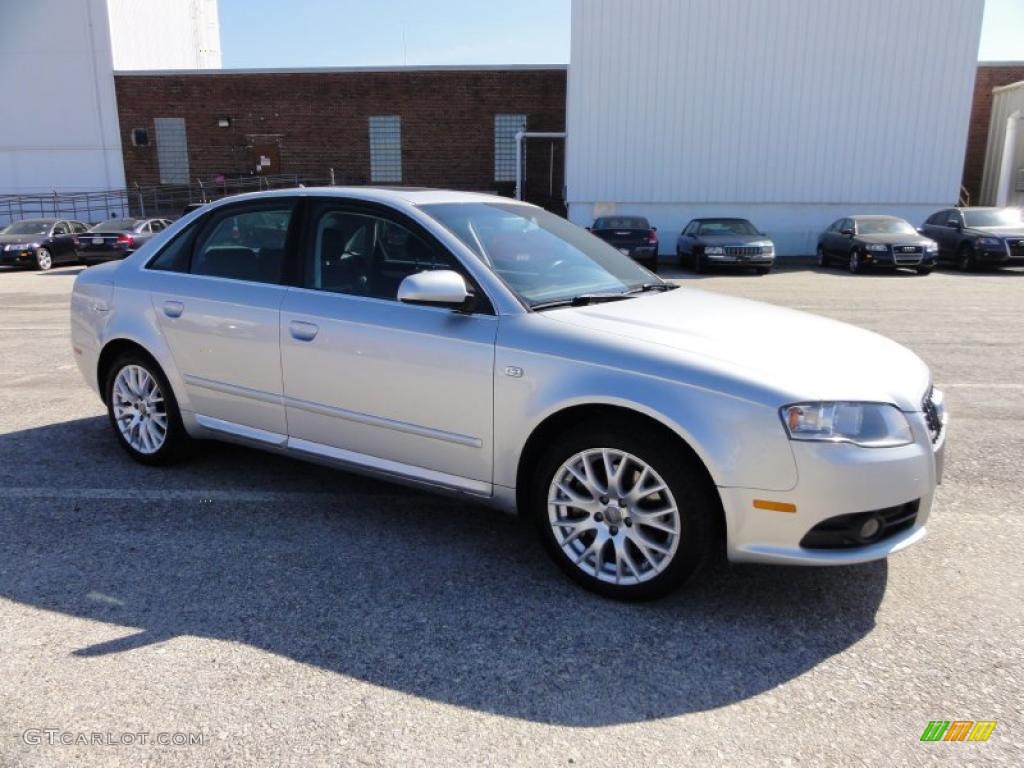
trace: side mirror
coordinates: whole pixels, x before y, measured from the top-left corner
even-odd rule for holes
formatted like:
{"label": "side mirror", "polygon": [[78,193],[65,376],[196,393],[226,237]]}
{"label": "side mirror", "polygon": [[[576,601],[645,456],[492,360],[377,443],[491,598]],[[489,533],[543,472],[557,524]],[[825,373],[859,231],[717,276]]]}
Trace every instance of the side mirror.
{"label": "side mirror", "polygon": [[651,229],[652,231],[657,232],[658,230],[659,229],[655,226],[652,226]]}
{"label": "side mirror", "polygon": [[434,270],[415,273],[404,278],[398,288],[397,297],[399,301],[412,304],[432,305],[459,308],[465,305],[470,295],[465,280],[458,272],[450,270]]}
{"label": "side mirror", "polygon": [[851,237],[855,234],[853,229],[845,228],[841,230],[840,229],[840,234]]}

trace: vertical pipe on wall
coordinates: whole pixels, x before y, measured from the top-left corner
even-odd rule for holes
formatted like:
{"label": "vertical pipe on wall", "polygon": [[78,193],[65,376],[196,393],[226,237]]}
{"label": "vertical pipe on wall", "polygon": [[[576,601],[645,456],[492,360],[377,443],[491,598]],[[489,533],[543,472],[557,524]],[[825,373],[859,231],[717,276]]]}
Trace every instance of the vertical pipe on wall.
{"label": "vertical pipe on wall", "polygon": [[1014,181],[1014,169],[1016,157],[1018,128],[1024,114],[1020,109],[1010,115],[1007,119],[1003,144],[1000,168],[996,190],[996,197],[995,204],[1000,207],[1008,205],[1013,193]]}

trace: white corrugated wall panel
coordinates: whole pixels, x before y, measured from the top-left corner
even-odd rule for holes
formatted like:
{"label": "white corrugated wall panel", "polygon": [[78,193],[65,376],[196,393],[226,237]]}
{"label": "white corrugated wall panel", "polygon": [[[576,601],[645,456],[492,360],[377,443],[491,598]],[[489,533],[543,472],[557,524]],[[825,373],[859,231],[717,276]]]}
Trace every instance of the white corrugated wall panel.
{"label": "white corrugated wall panel", "polygon": [[984,0],[618,0],[574,0],[567,106],[567,195],[570,205],[601,203],[730,204],[943,205],[955,201],[959,189]]}

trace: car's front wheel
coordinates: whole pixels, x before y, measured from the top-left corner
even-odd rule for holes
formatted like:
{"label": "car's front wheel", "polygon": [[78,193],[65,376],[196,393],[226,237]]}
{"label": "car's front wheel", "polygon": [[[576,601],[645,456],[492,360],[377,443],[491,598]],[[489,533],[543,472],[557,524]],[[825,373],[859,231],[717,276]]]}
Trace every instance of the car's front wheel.
{"label": "car's front wheel", "polygon": [[823,268],[828,265],[828,261],[824,251],[822,247],[818,245],[817,252],[817,263],[819,268]]}
{"label": "car's front wheel", "polygon": [[53,261],[52,256],[48,249],[44,248],[39,248],[36,253],[36,266],[39,271],[47,271],[51,269],[53,265]]}
{"label": "car's front wheel", "polygon": [[702,468],[682,457],[679,446],[660,436],[638,433],[634,424],[611,422],[605,425],[594,423],[560,439],[550,447],[539,463],[530,497],[531,513],[546,549],[561,569],[582,586],[609,597],[636,600],[658,597],[683,583],[700,569],[713,549],[717,505]]}
{"label": "car's front wheel", "polygon": [[969,272],[974,270],[975,266],[975,259],[973,247],[966,244],[959,249],[957,259],[957,265],[960,270],[964,272]]}
{"label": "car's front wheel", "polygon": [[848,271],[852,274],[857,274],[861,272],[863,268],[861,260],[860,253],[856,250],[852,250],[849,255],[848,266]]}
{"label": "car's front wheel", "polygon": [[169,463],[178,457],[189,442],[173,392],[162,371],[149,357],[138,352],[126,352],[117,359],[107,372],[105,392],[109,419],[119,443],[133,459],[145,464],[154,465]]}

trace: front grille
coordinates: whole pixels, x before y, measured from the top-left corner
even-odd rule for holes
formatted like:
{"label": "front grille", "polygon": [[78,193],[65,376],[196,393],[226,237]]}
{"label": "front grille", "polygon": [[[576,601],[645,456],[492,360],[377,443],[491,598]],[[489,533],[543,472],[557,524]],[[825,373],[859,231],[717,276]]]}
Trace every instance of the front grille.
{"label": "front grille", "polygon": [[[815,526],[801,539],[800,546],[807,549],[847,549],[859,547],[879,542],[912,528],[916,521],[919,507],[919,499],[905,504],[873,511],[846,514],[828,518]],[[860,534],[864,524],[873,519],[878,523],[877,531],[866,539]]]}
{"label": "front grille", "polygon": [[758,256],[762,254],[763,248],[759,246],[725,246],[725,254],[729,256],[743,257]]}
{"label": "front grille", "polygon": [[923,246],[917,245],[897,245],[892,246],[894,263],[898,265],[919,265],[923,257]]}
{"label": "front grille", "polygon": [[943,423],[939,407],[934,398],[934,388],[930,386],[924,397],[922,404],[922,409],[931,441],[936,444],[942,433]]}

